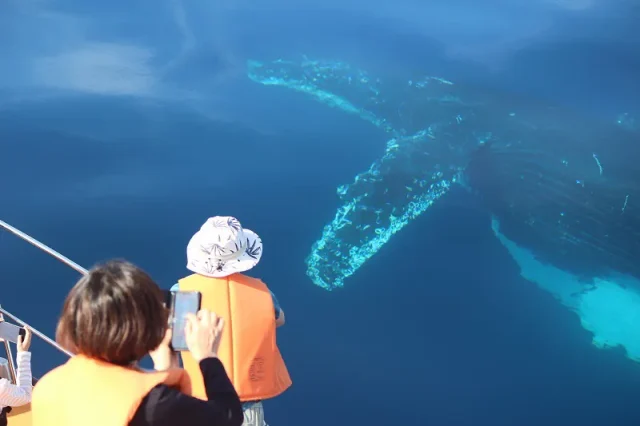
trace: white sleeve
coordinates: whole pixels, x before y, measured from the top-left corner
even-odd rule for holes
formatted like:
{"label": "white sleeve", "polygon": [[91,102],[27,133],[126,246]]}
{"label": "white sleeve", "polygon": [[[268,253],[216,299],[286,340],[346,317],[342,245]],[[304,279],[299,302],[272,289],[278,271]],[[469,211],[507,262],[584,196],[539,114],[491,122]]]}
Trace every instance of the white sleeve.
{"label": "white sleeve", "polygon": [[14,407],[28,404],[31,400],[32,388],[31,357],[31,352],[19,352],[16,357],[17,359],[17,385],[13,385],[6,379],[0,379],[0,405]]}

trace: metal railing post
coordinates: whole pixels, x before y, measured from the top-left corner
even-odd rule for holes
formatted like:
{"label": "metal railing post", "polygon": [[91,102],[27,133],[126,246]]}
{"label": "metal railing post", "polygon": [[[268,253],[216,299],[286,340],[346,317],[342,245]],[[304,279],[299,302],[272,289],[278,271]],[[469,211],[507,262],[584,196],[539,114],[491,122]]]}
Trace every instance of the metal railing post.
{"label": "metal railing post", "polygon": [[17,385],[17,375],[14,361],[12,352],[8,341],[4,340],[3,342],[7,356],[7,360],[9,365],[9,371],[12,383]]}

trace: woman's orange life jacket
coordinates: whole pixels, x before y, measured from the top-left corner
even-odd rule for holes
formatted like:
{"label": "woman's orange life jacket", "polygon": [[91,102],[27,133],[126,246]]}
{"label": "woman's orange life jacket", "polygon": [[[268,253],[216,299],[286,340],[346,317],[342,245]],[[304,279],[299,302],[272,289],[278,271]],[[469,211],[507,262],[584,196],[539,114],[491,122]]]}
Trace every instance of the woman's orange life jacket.
{"label": "woman's orange life jacket", "polygon": [[160,372],[144,372],[138,369],[123,367],[89,358],[82,355],[78,355],[48,373],[38,381],[33,390],[31,407],[32,411],[32,426],[127,426],[135,414],[144,398],[156,385],[161,384],[179,388],[182,392],[190,394],[190,384],[188,375],[181,369],[172,369]]}
{"label": "woman's orange life jacket", "polygon": [[[202,296],[201,307],[216,313],[224,319],[225,327],[219,349],[218,355],[242,402],[267,399],[280,395],[293,384],[276,342],[276,329],[275,310],[271,294],[268,288],[261,280],[237,273],[224,278],[212,278],[194,274],[179,280],[179,291],[200,291]],[[190,376],[193,388],[193,395],[201,399],[207,399],[200,368],[188,351],[181,352],[184,367]]]}

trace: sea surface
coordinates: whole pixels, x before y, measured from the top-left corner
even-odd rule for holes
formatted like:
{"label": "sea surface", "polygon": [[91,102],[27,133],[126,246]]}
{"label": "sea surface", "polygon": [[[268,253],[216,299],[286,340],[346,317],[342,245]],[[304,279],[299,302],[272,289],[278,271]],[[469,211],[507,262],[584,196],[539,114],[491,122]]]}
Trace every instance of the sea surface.
{"label": "sea surface", "polygon": [[[340,60],[386,75],[430,74],[563,107],[614,122],[618,114],[640,112],[640,10],[636,3],[619,0],[447,1],[358,1],[296,2],[285,0],[103,2],[7,0],[0,5],[0,217],[86,267],[110,258],[125,258],[145,268],[165,289],[186,274],[186,243],[210,215],[232,215],[262,237],[265,255],[251,273],[267,282],[286,310],[287,325],[278,330],[278,341],[295,385],[283,395],[264,404],[269,425],[582,426],[628,426],[640,424],[640,364],[627,358],[622,350],[596,348],[578,317],[537,286],[521,277],[519,269],[492,232],[490,215],[474,195],[458,188],[397,234],[339,290],[327,291],[315,286],[306,275],[305,258],[339,205],[335,190],[380,157],[388,137],[357,118],[313,102],[299,94],[258,85],[247,78],[246,61],[310,57]],[[79,274],[8,233],[0,232],[1,305],[52,337],[63,300]],[[36,339],[33,345],[33,370],[38,377],[65,361],[65,356]]]}

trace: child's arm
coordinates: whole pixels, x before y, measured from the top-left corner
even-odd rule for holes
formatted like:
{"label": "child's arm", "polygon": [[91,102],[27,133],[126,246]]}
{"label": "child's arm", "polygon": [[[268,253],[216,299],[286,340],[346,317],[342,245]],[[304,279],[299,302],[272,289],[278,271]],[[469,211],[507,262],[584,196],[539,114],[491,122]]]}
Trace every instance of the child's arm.
{"label": "child's arm", "polygon": [[270,291],[274,305],[275,311],[276,327],[279,327],[285,324],[285,319],[284,312],[277,298],[274,293]]}
{"label": "child's arm", "polygon": [[7,406],[15,407],[27,404],[31,401],[32,387],[31,356],[30,352],[25,351],[23,352],[18,352],[16,357],[17,361],[17,385],[14,385],[5,379],[0,379],[0,405]]}

